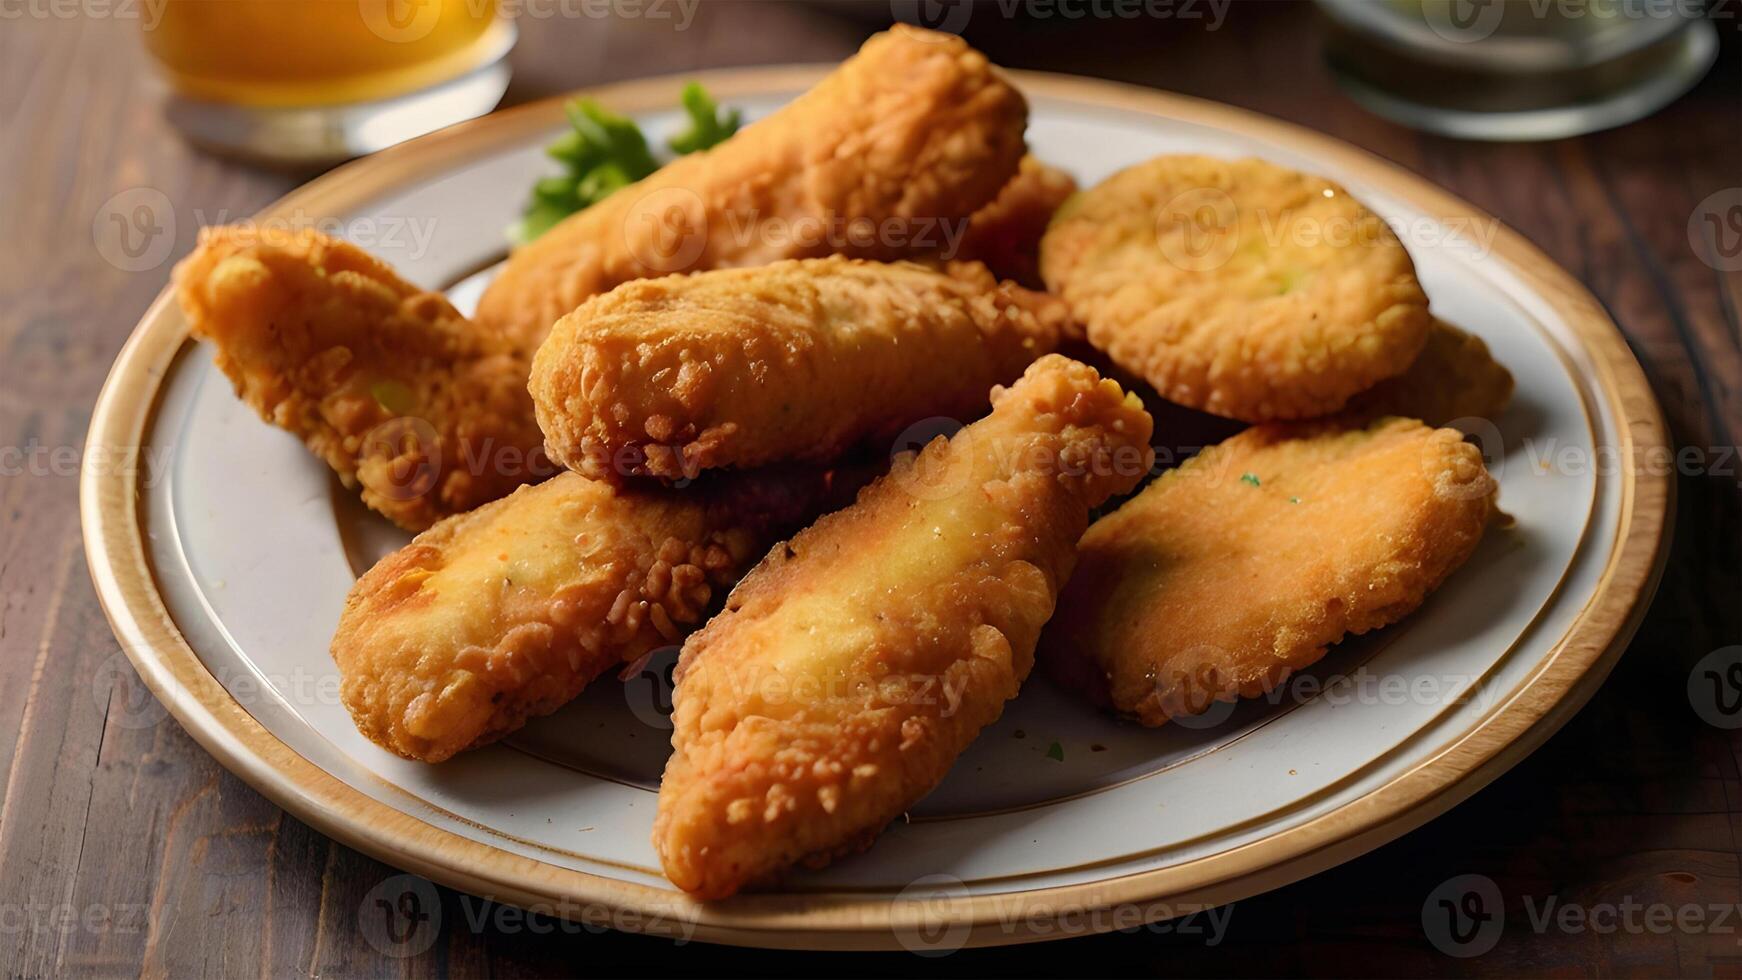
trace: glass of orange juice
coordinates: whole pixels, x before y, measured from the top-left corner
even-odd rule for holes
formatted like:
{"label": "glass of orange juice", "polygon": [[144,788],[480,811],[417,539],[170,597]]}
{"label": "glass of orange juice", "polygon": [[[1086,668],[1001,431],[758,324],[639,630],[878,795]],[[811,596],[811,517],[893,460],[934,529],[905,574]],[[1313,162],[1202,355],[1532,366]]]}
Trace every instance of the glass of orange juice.
{"label": "glass of orange juice", "polygon": [[166,110],[170,120],[194,142],[218,150],[271,161],[300,164],[329,163],[368,152],[491,110],[501,98],[509,81],[506,56],[516,37],[513,22],[500,14],[496,0],[164,0],[159,15],[145,23],[145,45],[172,89]]}

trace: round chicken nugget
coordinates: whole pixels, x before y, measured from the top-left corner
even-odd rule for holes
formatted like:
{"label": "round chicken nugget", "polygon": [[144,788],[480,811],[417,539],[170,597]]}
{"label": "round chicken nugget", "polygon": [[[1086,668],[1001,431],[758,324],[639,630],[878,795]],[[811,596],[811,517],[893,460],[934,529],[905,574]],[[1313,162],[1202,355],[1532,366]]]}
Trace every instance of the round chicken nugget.
{"label": "round chicken nugget", "polygon": [[1494,512],[1496,487],[1477,450],[1454,430],[1430,428],[1413,419],[1385,418],[1366,424],[1330,421],[1259,426],[1242,432],[1162,476],[1120,509],[1093,524],[1080,542],[1078,566],[1041,641],[1041,659],[1054,679],[1149,726],[1206,711],[1215,701],[1260,695],[1319,658],[1338,640],[1395,622],[1412,611],[1473,552]]}
{"label": "round chicken nugget", "polygon": [[1041,242],[1041,267],[1048,288],[1063,298],[1094,344],[1173,402],[1250,422],[1311,418],[1333,413],[1357,393],[1406,369],[1424,345],[1429,322],[1427,303],[1406,250],[1385,223],[1335,183],[1254,159],[1228,161],[1199,156],[1163,156],[1125,170],[1063,204]]}

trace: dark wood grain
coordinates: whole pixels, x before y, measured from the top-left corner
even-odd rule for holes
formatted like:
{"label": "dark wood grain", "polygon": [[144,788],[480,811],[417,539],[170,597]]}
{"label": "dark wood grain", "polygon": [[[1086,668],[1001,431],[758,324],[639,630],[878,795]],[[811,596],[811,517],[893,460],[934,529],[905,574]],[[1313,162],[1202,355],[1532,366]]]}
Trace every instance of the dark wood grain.
{"label": "dark wood grain", "polygon": [[[1721,22],[1726,56],[1696,91],[1648,121],[1586,138],[1536,145],[1483,145],[1424,136],[1369,116],[1337,93],[1320,60],[1321,25],[1305,3],[1235,3],[1223,25],[1157,19],[1024,22],[978,13],[968,35],[1000,64],[1108,77],[1216,99],[1302,123],[1396,160],[1504,219],[1584,280],[1622,327],[1649,376],[1680,445],[1698,448],[1702,463],[1678,477],[1679,517],[1663,590],[1631,649],[1598,697],[1537,754],[1448,815],[1371,855],[1236,906],[1224,939],[1145,931],[923,960],[893,954],[807,959],[494,918],[486,905],[441,889],[439,940],[419,956],[396,960],[367,942],[358,918],[370,890],[397,874],[292,820],[220,768],[145,699],[98,608],[80,550],[74,467],[94,396],[115,353],[201,222],[248,215],[301,179],[233,165],[190,150],[162,123],[132,20],[95,16],[10,18],[0,35],[0,446],[22,451],[25,470],[0,476],[0,733],[0,913],[0,975],[498,975],[812,972],[857,975],[917,972],[1416,975],[1742,975],[1742,912],[1726,928],[1661,932],[1532,929],[1527,906],[1544,901],[1714,907],[1742,903],[1742,736],[1704,724],[1688,704],[1689,669],[1711,650],[1742,642],[1742,408],[1742,275],[1714,271],[1689,244],[1688,221],[1708,194],[1742,185],[1742,43],[1735,18]],[[510,103],[613,79],[721,65],[835,60],[851,52],[886,6],[705,3],[686,31],[641,19],[553,18],[525,24]],[[1494,951],[1469,960],[1444,957],[1423,936],[1422,904],[1441,881],[1468,872],[1492,877],[1506,900],[1507,929]],[[140,186],[160,190],[175,206],[174,247],[156,267],[128,273],[106,260],[93,224],[113,195]]]}

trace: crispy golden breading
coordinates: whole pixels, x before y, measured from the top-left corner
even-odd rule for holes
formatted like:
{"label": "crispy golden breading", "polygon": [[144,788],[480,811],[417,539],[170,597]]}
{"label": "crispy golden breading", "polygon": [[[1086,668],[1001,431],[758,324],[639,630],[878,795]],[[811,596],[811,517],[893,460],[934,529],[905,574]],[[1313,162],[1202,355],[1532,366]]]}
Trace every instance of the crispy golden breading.
{"label": "crispy golden breading", "polygon": [[1477,450],[1452,429],[1431,429],[1414,420],[1387,418],[1364,425],[1341,420],[1257,426],[1201,453],[1092,526],[1081,541],[1079,566],[1042,641],[1041,659],[1051,677],[1150,726],[1205,711],[1214,701],[1259,695],[1324,655],[1329,644],[1394,622],[1411,612],[1473,552],[1495,508],[1495,486]]}
{"label": "crispy golden breading", "polygon": [[782,459],[828,460],[855,443],[931,416],[963,417],[982,408],[986,389],[1011,380],[1056,343],[1056,329],[1035,319],[1027,290],[997,283],[979,267],[945,273],[908,263],[888,264],[832,257],[631,282],[588,302],[558,322],[534,361],[531,386],[549,454],[573,470],[602,478],[634,473],[674,478],[721,466],[751,466]]}
{"label": "crispy golden breading", "polygon": [[813,507],[825,488],[821,473],[739,473],[679,491],[656,487],[621,489],[569,472],[438,524],[377,564],[354,585],[331,645],[341,675],[343,700],[363,735],[405,758],[438,763],[463,750],[495,740],[572,700],[599,673],[681,639],[710,612],[714,599]]}
{"label": "crispy golden breading", "polygon": [[1054,213],[1078,188],[1072,176],[1031,156],[1024,156],[1017,173],[992,202],[973,214],[953,258],[982,262],[996,276],[1036,290],[1045,288],[1039,270],[1039,243]]}
{"label": "crispy golden breading", "polygon": [[516,250],[478,304],[478,320],[510,333],[530,351],[556,320],[588,298],[631,280],[699,270],[762,265],[779,260],[838,254],[883,260],[935,252],[1013,176],[1023,153],[1027,103],[978,53],[954,36],[900,26],[868,40],[860,52],[798,99],[711,150],[679,158],[648,177],[565,220],[531,243]]}
{"label": "crispy golden breading", "polygon": [[803,862],[813,866],[868,844],[884,826],[937,784],[974,736],[997,717],[1031,669],[1034,643],[1070,570],[1089,508],[1134,485],[1144,468],[1151,421],[1132,398],[1085,366],[1055,355],[1041,359],[1010,389],[993,391],[993,414],[901,461],[850,508],[825,518],[774,551],[732,592],[725,610],[685,644],[678,667],[672,754],[661,789],[653,839],[668,878],[689,893],[713,900]]}
{"label": "crispy golden breading", "polygon": [[1069,200],[1054,217],[1041,245],[1042,272],[1050,289],[1064,299],[1092,342],[1171,401],[1228,417],[1254,422],[1322,416],[1340,409],[1352,396],[1407,368],[1424,344],[1429,322],[1427,303],[1407,252],[1388,226],[1338,185],[1258,160],[1227,161],[1197,156],[1163,156],[1121,172]]}
{"label": "crispy golden breading", "polygon": [[1244,423],[1182,406],[1160,397],[1147,382],[1116,364],[1104,353],[1080,338],[1062,342],[1057,352],[1089,365],[1104,377],[1114,381],[1127,391],[1138,397],[1152,417],[1155,435],[1153,446],[1156,456],[1154,473],[1170,469],[1206,447],[1222,441],[1249,427]]}
{"label": "crispy golden breading", "polygon": [[398,278],[388,266],[351,245],[311,231],[261,232],[230,226],[202,230],[198,247],[173,273],[179,300],[196,336],[211,340],[218,348],[216,361],[244,400],[265,419],[299,436],[352,487],[360,486],[364,503],[408,530],[422,530],[446,515],[470,510],[551,472],[525,384],[529,363],[504,342],[475,328],[439,294],[422,291]]}
{"label": "crispy golden breading", "polygon": [[1424,350],[1404,373],[1384,381],[1351,400],[1347,411],[1366,417],[1389,415],[1419,419],[1433,426],[1444,426],[1458,419],[1475,418],[1496,421],[1510,401],[1515,383],[1509,371],[1494,359],[1484,341],[1437,318],[1433,321]]}
{"label": "crispy golden breading", "polygon": [[996,294],[1002,302],[1010,303],[1031,315],[1040,327],[1040,335],[1051,345],[1046,352],[1056,352],[1057,344],[1063,342],[1074,328],[1068,309],[1059,298],[1043,291],[1030,289],[1010,280],[1001,280],[982,262],[975,260],[951,260],[935,266],[948,275],[959,280],[972,291]]}

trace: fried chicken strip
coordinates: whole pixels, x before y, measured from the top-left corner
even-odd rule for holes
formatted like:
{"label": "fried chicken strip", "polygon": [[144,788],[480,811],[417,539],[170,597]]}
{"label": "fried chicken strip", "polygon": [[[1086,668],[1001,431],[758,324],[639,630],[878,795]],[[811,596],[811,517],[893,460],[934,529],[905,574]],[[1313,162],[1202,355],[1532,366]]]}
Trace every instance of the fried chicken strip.
{"label": "fried chicken strip", "polygon": [[467,322],[440,294],[419,290],[359,248],[312,231],[257,232],[241,227],[204,228],[197,248],[173,273],[179,302],[195,334],[217,345],[216,363],[235,385],[238,395],[266,420],[297,435],[373,508],[409,531],[425,529],[444,516],[469,510],[550,472],[525,385],[528,363],[512,346]]}
{"label": "fried chicken strip", "polygon": [[720,466],[751,466],[782,459],[826,460],[867,437],[893,434],[905,425],[932,416],[964,417],[984,405],[985,390],[1009,381],[1057,342],[1057,327],[1033,314],[1034,295],[1013,285],[999,284],[977,264],[940,272],[910,263],[887,264],[833,257],[632,282],[590,301],[559,321],[534,360],[531,387],[548,452],[569,468],[601,479],[628,473],[677,478]]}
{"label": "fried chicken strip", "polygon": [[380,746],[409,759],[438,763],[466,749],[496,740],[573,699],[595,676],[681,638],[705,618],[717,595],[818,504],[825,486],[819,471],[739,474],[681,490],[658,488],[622,489],[569,472],[438,524],[377,564],[357,582],[349,595],[330,649],[340,671],[342,698],[362,733]]}
{"label": "fried chicken strip", "polygon": [[699,270],[762,265],[779,260],[841,254],[881,260],[936,252],[1014,175],[1023,152],[1027,109],[1022,96],[978,53],[955,36],[899,26],[869,39],[860,52],[796,100],[709,151],[687,155],[569,218],[514,253],[480,301],[477,318],[532,351],[551,325],[586,299],[631,280]]}
{"label": "fried chicken strip", "polygon": [[936,785],[977,732],[996,719],[1029,672],[1035,641],[1074,562],[1075,546],[1093,506],[1134,485],[1146,468],[1151,422],[1136,400],[1079,363],[1054,355],[1039,360],[1012,388],[993,390],[993,414],[901,461],[850,508],[830,515],[769,554],[731,594],[726,609],[686,643],[678,665],[672,756],[664,774],[653,838],[667,877],[700,898],[719,899],[801,862],[814,866],[869,844],[883,827]]}
{"label": "fried chicken strip", "polygon": [[1413,612],[1475,549],[1495,509],[1496,487],[1477,450],[1452,429],[1432,429],[1413,419],[1385,418],[1366,424],[1346,420],[1259,426],[1244,431],[1161,476],[1143,492],[1094,524],[1081,540],[1079,566],[1043,636],[1040,658],[1049,675],[1097,703],[1155,727],[1177,716],[1202,714],[1216,702],[1261,695],[1322,656],[1343,637],[1388,625]]}

